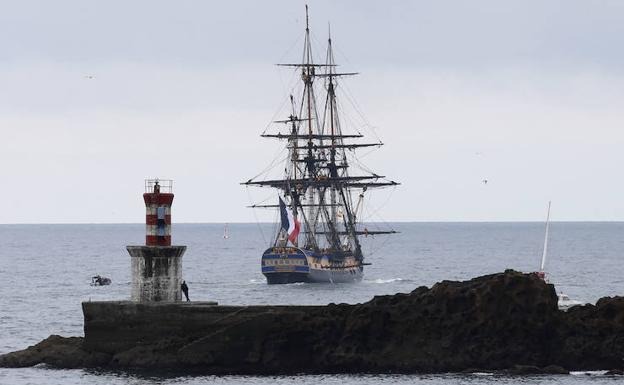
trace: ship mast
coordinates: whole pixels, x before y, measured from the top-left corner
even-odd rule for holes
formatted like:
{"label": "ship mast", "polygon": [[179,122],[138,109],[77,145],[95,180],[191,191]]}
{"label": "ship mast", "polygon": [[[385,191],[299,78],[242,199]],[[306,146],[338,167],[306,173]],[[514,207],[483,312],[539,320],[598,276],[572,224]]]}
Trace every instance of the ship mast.
{"label": "ship mast", "polygon": [[[333,82],[333,68],[328,66],[330,75],[328,78],[328,96],[330,120],[330,129],[331,141],[329,170],[332,177],[337,177],[338,175],[336,165],[336,143],[334,121],[335,97]],[[336,191],[335,186],[332,186],[330,193],[331,213],[331,218],[334,220],[338,219],[335,205],[336,203]],[[334,64],[334,61],[331,42],[331,29],[328,25],[328,41],[327,60],[327,64]]]}
{"label": "ship mast", "polygon": [[[354,143],[345,141],[362,138],[362,134],[343,134],[340,122],[336,91],[339,79],[357,73],[349,72],[338,73],[333,53],[331,33],[328,38],[327,56],[324,64],[314,64],[311,44],[308,9],[306,4],[306,22],[303,55],[300,63],[278,65],[300,69],[303,87],[298,116],[295,111],[294,96],[290,96],[292,111],[287,120],[276,121],[289,124],[289,133],[262,134],[263,137],[287,140],[290,168],[283,179],[249,180],[244,185],[273,187],[284,191],[284,196],[289,197],[294,217],[303,217],[305,238],[304,249],[328,252],[338,259],[352,254],[361,264],[363,259],[358,234],[387,234],[395,231],[362,231],[357,229],[358,220],[352,199],[352,190],[360,190],[358,208],[365,191],[369,188],[395,186],[399,184],[393,181],[383,180],[384,176],[371,173],[360,175],[349,175],[347,150],[354,151],[359,148],[379,146],[383,143]],[[319,120],[314,85],[315,78],[324,79],[325,101],[322,123]],[[275,205],[255,205],[251,207],[278,207]]]}
{"label": "ship mast", "polygon": [[[303,61],[304,65],[302,69],[302,77],[304,84],[304,90],[306,98],[308,125],[308,131],[307,154],[306,158],[308,162],[306,165],[309,177],[313,177],[315,173],[315,166],[313,152],[313,145],[312,134],[313,136],[312,117],[313,87],[313,82],[315,71],[313,61],[310,37],[309,20],[308,7],[306,3],[305,7],[306,11],[306,23]],[[308,218],[314,220],[315,214],[315,198],[314,189],[309,189],[308,197],[309,201]],[[315,236],[316,225],[312,224],[308,229],[307,238],[305,243],[307,247],[317,247]]]}
{"label": "ship mast", "polygon": [[[346,76],[356,75],[358,73],[336,73],[331,34],[332,29],[328,28],[328,44],[326,60],[327,65],[325,74],[327,94],[326,109],[329,120],[329,128],[331,139],[328,167],[329,177],[336,181],[331,186],[330,194],[331,208],[331,219],[328,223],[331,232],[335,234],[333,242],[335,249],[340,250],[343,246],[353,250],[356,259],[362,261],[363,257],[360,244],[356,232],[356,218],[349,188],[341,183],[340,178],[349,178],[348,171],[348,162],[345,152],[346,148],[356,148],[345,145],[344,140],[341,136],[342,132],[340,125],[337,103],[336,88],[338,78]],[[335,210],[337,200],[341,201],[339,205],[343,209],[341,217],[344,231],[339,232],[338,216]],[[345,241],[341,240],[338,234],[345,234]],[[336,163],[340,158],[340,164]]]}
{"label": "ship mast", "polygon": [[[326,57],[326,85],[327,93],[325,109],[329,116],[329,127],[331,142],[329,148],[329,161],[327,165],[328,176],[335,180],[341,177],[347,176],[347,165],[342,141],[337,143],[336,134],[340,132],[337,110],[336,109],[336,97],[334,85],[335,69],[335,64],[332,47],[331,30],[328,25],[328,45]],[[342,249],[343,243],[340,238],[338,224],[337,206],[341,206],[344,210],[341,215],[343,220],[349,217],[349,211],[348,206],[343,201],[341,205],[337,205],[337,191],[342,192],[338,183],[332,183],[330,190],[330,211],[327,222],[331,236],[329,241],[333,249],[338,251]],[[342,172],[339,176],[336,160],[338,144],[342,153],[343,165]]]}

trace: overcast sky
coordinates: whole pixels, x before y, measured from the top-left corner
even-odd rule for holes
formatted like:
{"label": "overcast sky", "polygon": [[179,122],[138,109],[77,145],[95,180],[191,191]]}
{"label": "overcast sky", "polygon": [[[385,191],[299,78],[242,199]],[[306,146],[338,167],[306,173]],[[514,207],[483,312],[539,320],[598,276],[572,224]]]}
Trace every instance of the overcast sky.
{"label": "overcast sky", "polygon": [[[274,63],[299,59],[305,18],[303,1],[62,1],[0,1],[0,164],[1,198],[0,223],[143,222],[143,179],[156,176],[175,180],[174,222],[254,222],[254,212],[246,207],[252,198],[271,196],[269,190],[250,192],[238,184],[256,175],[272,160],[280,144],[258,137],[287,97],[290,72],[275,68]],[[439,1],[309,1],[311,26],[317,49],[323,49],[329,21],[341,69],[362,73],[345,84],[385,146],[363,158],[371,169],[403,184],[399,188],[375,193],[372,205],[386,221],[543,221],[548,200],[553,200],[553,220],[624,220],[624,49],[624,1]]]}

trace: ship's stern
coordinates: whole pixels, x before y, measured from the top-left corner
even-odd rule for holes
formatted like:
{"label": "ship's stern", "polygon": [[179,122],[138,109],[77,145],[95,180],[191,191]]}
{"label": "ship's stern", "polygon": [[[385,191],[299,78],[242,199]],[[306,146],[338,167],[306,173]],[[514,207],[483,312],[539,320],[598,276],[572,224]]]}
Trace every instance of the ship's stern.
{"label": "ship's stern", "polygon": [[261,265],[262,273],[267,279],[267,284],[282,284],[302,282],[308,282],[310,270],[307,260],[306,254],[300,249],[295,247],[271,247],[264,252],[262,256]]}

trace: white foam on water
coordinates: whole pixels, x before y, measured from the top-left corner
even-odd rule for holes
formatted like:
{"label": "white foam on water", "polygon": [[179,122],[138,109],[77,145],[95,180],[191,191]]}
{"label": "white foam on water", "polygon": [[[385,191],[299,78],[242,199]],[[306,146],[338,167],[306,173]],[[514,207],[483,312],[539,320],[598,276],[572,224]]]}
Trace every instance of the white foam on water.
{"label": "white foam on water", "polygon": [[400,282],[405,280],[401,278],[392,278],[390,279],[384,279],[366,280],[366,282],[367,282],[379,284],[385,284],[387,283]]}
{"label": "white foam on water", "polygon": [[603,375],[608,371],[602,370],[604,371],[571,371],[570,374],[573,375],[579,376],[582,375],[587,375],[594,376],[599,375]]}

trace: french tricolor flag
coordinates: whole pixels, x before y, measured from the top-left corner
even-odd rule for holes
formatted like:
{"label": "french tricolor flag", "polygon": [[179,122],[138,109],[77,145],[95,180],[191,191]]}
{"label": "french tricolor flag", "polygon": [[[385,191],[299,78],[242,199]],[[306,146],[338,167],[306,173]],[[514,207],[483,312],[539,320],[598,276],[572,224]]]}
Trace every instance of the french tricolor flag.
{"label": "french tricolor flag", "polygon": [[279,201],[281,220],[281,228],[286,231],[288,236],[288,240],[294,245],[300,231],[300,222],[293,216],[292,212],[288,210],[284,202],[280,196]]}

